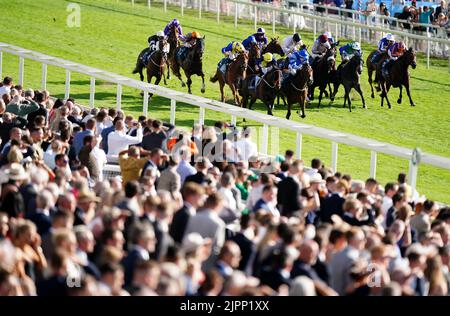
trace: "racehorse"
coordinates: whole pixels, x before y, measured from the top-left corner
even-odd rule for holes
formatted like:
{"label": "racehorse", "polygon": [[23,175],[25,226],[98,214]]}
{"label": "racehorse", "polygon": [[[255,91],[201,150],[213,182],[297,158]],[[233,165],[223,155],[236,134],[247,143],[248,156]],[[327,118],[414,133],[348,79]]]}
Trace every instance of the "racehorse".
{"label": "racehorse", "polygon": [[250,97],[249,109],[251,109],[256,100],[259,99],[267,106],[268,115],[273,115],[273,109],[274,101],[279,92],[281,88],[282,78],[282,74],[281,70],[274,68],[261,77],[254,88],[250,88],[249,86],[252,81],[256,80],[256,75],[253,75],[243,80],[241,89],[239,89],[242,97],[241,103],[241,107],[247,108],[248,100]]}
{"label": "racehorse", "polygon": [[278,54],[279,55],[282,57],[285,55],[284,51],[278,38],[271,38],[271,40],[262,50],[262,55],[266,53]]}
{"label": "racehorse", "polygon": [[176,25],[171,25],[167,37],[167,41],[170,45],[170,49],[168,54],[167,63],[168,68],[167,73],[167,79],[170,79],[170,66],[174,64],[176,62],[176,58],[175,51],[179,46],[179,36],[177,27],[174,26]]}
{"label": "racehorse", "polygon": [[[191,95],[191,85],[192,83],[191,76],[194,75],[200,76],[202,79],[202,85],[201,92],[204,93],[205,89],[204,74],[202,68],[202,60],[205,48],[205,37],[201,38],[198,38],[195,43],[192,47],[188,48],[188,53],[184,60],[180,60],[178,52],[183,47],[178,47],[175,51],[175,57],[174,61],[172,65],[172,70],[174,74],[181,82],[183,87],[188,86],[188,91]],[[185,84],[182,78],[180,71],[180,66],[184,70],[185,76],[187,77],[187,81]]]}
{"label": "racehorse", "polygon": [[148,55],[150,50],[150,48],[148,47],[143,50],[142,50],[137,59],[135,68],[132,73],[134,74],[139,73],[141,82],[142,81],[144,81],[143,69],[147,66],[146,65],[144,59],[145,59],[144,56]]}
{"label": "racehorse", "polygon": [[411,106],[415,106],[410,93],[410,82],[409,84],[410,75],[408,69],[410,65],[414,70],[417,66],[416,59],[416,54],[413,48],[409,48],[406,52],[395,61],[391,61],[392,65],[389,65],[388,73],[387,77],[384,73],[382,65],[379,65],[377,71],[379,71],[380,84],[382,93],[381,94],[381,106],[383,106],[384,99],[386,99],[389,109],[392,108],[387,94],[391,86],[400,88],[400,93],[397,102],[400,105],[402,101],[402,86],[404,86],[408,95]]}
{"label": "racehorse", "polygon": [[336,48],[332,48],[327,50],[325,54],[320,59],[313,63],[313,78],[314,76],[313,84],[309,88],[309,97],[311,101],[314,99],[314,93],[315,87],[319,87],[320,92],[319,97],[318,108],[320,107],[321,99],[322,101],[322,96],[326,89],[327,85],[330,80],[330,75],[336,70],[335,49]]}
{"label": "racehorse", "polygon": [[245,79],[246,71],[247,70],[249,57],[247,52],[243,52],[238,55],[228,66],[224,75],[221,70],[217,67],[216,74],[209,81],[214,82],[219,81],[220,90],[221,94],[221,101],[224,102],[225,100],[224,88],[225,84],[228,84],[233,93],[234,101],[236,105],[240,105],[240,102],[238,94],[238,90],[241,80]]}
{"label": "racehorse", "polygon": [[[378,50],[373,50],[369,55],[366,60],[368,73],[368,81],[371,88],[371,98],[374,98],[374,93],[372,75],[374,71],[376,75],[378,65],[382,64],[388,57],[387,53],[382,53],[378,58],[378,62],[374,63],[372,61],[373,56],[377,51]],[[377,86],[377,90],[379,91],[379,83],[376,82]],[[376,79],[380,79],[378,78],[376,77]]]}
{"label": "racehorse", "polygon": [[358,93],[361,97],[363,105],[363,108],[366,108],[364,97],[361,89],[360,82],[360,77],[362,73],[364,63],[360,54],[355,54],[349,61],[345,63],[341,63],[337,69],[336,80],[334,83],[333,99],[334,98],[338,90],[340,83],[344,86],[345,91],[344,100],[344,108],[346,105],[347,100],[348,102],[349,110],[351,113],[351,103],[350,92],[353,87]]}
{"label": "racehorse", "polygon": [[246,76],[254,75],[259,73],[259,68],[258,64],[259,60],[261,57],[261,49],[259,45],[255,44],[252,43],[248,52],[249,59],[247,67]]}
{"label": "racehorse", "polygon": [[291,108],[293,104],[298,103],[300,104],[301,118],[305,118],[305,106],[308,90],[308,86],[313,84],[313,72],[312,67],[308,64],[304,64],[301,68],[297,70],[296,74],[292,77],[287,78],[283,83],[281,90],[283,102],[286,106],[286,99],[287,101],[288,110],[286,115],[286,119],[289,119],[291,115]]}
{"label": "racehorse", "polygon": [[[167,61],[167,53],[163,51],[167,42],[164,38],[158,42],[159,50],[155,51],[150,55],[149,60],[146,67],[147,69],[147,80],[149,84],[154,76],[156,78],[155,85],[158,85],[162,77],[165,85],[167,84],[166,79],[164,72]],[[152,96],[152,94],[149,95]]]}

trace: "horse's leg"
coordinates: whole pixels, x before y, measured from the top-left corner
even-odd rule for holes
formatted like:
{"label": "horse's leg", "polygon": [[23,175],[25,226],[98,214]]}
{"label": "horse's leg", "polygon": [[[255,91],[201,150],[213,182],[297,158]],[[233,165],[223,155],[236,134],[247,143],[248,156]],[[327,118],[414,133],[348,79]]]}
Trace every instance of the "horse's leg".
{"label": "horse's leg", "polygon": [[299,114],[301,118],[305,118],[306,117],[305,112],[306,95],[306,93],[304,93],[304,94],[300,96],[300,100],[299,105],[300,103],[301,116],[299,112]]}
{"label": "horse's leg", "polygon": [[345,98],[347,98],[348,102],[349,111],[352,112],[352,105],[350,95],[351,87],[349,86],[347,87],[345,87]]}
{"label": "horse's leg", "polygon": [[291,104],[289,101],[287,104],[287,110],[286,119],[288,119],[289,121],[291,114]]}
{"label": "horse's leg", "polygon": [[315,86],[312,86],[311,89],[310,93],[308,88],[309,96],[309,100],[312,101],[314,100],[314,94]]}
{"label": "horse's leg", "polygon": [[399,87],[400,92],[399,93],[399,97],[397,101],[398,104],[401,104],[402,102],[402,90],[403,88],[401,84]]}
{"label": "horse's leg", "polygon": [[249,105],[249,109],[252,109],[253,106],[256,101],[256,97],[252,96],[251,95],[251,99]]}
{"label": "horse's leg", "polygon": [[372,68],[371,70],[369,66],[368,68],[368,80],[371,90],[371,98],[374,98],[374,91],[373,87],[372,74],[373,73]]}
{"label": "horse's leg", "polygon": [[205,82],[204,75],[202,72],[201,76],[202,80],[202,84],[201,93],[205,93]]}
{"label": "horse's leg", "polygon": [[221,95],[221,102],[225,102],[225,96],[224,89],[225,83],[220,79],[219,78],[219,83]]}
{"label": "horse's leg", "polygon": [[390,84],[389,83],[385,83],[385,95],[386,101],[388,105],[388,108],[391,109],[391,104],[388,97],[388,92],[390,88]]}
{"label": "horse's leg", "polygon": [[192,94],[191,87],[192,82],[190,73],[189,75],[185,73],[185,74],[187,78],[187,82],[186,82],[188,89],[188,93],[191,94]]}
{"label": "horse's leg", "polygon": [[334,82],[333,86],[334,86],[333,92],[333,96],[332,101],[334,100],[339,88],[340,84],[338,82]]}
{"label": "horse's leg", "polygon": [[405,87],[406,91],[410,101],[410,105],[412,106],[416,106],[415,105],[414,101],[413,101],[411,96],[409,84],[406,84]]}
{"label": "horse's leg", "polygon": [[345,108],[347,103],[347,87],[344,85],[343,84],[344,88],[344,101],[343,108]]}
{"label": "horse's leg", "polygon": [[157,85],[159,85],[160,81],[161,81],[162,77],[160,74],[159,76],[157,76],[154,84]]}
{"label": "horse's leg", "polygon": [[169,58],[166,59],[167,71],[167,79],[170,80],[170,63]]}
{"label": "horse's leg", "polygon": [[144,81],[143,69],[142,66],[139,70],[140,80],[143,81]]}
{"label": "horse's leg", "polygon": [[172,66],[172,71],[175,76],[181,81],[182,87],[185,87],[186,85],[182,78],[182,76],[180,72],[180,67],[175,61]]}
{"label": "horse's leg", "polygon": [[325,89],[322,89],[322,87],[319,87],[319,95],[318,104],[318,108],[320,108],[320,106],[322,98],[323,93]]}
{"label": "horse's leg", "polygon": [[360,95],[362,100],[364,110],[366,108],[365,101],[361,87],[359,83],[355,86],[355,89],[359,94]]}

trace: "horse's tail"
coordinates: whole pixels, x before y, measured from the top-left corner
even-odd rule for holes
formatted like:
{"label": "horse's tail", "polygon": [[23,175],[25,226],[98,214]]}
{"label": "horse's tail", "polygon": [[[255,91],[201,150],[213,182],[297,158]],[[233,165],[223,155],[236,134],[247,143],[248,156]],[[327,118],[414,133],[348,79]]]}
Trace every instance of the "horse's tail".
{"label": "horse's tail", "polygon": [[210,78],[210,82],[214,83],[218,81],[219,79],[217,70],[214,76]]}
{"label": "horse's tail", "polygon": [[142,68],[142,67],[139,62],[137,62],[135,67],[133,71],[132,70],[132,74],[140,73]]}

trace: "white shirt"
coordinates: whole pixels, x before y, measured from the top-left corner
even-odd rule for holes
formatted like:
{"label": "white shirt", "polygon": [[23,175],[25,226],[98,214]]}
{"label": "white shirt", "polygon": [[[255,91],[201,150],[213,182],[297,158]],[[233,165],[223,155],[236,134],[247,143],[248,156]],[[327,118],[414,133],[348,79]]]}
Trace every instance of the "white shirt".
{"label": "white shirt", "polygon": [[382,200],[381,210],[383,215],[386,216],[388,209],[393,206],[393,202],[391,198],[387,196],[384,196]]}
{"label": "white shirt", "polygon": [[4,86],[0,87],[0,97],[4,96],[2,95],[5,94],[9,94],[11,90],[11,87],[7,86]]}
{"label": "white shirt", "polygon": [[225,206],[232,210],[232,211],[236,211],[237,209],[237,203],[235,199],[231,190],[223,187],[218,190],[218,191],[222,196],[223,197]]}
{"label": "white shirt", "polygon": [[44,162],[49,168],[53,170],[55,167],[55,159],[56,153],[54,153],[50,146],[46,152],[44,152]]}
{"label": "white shirt", "polygon": [[291,36],[286,37],[283,42],[282,48],[285,54],[291,53],[295,50],[297,50],[300,43],[295,43],[293,39],[293,35],[289,35]]}
{"label": "white shirt", "polygon": [[239,151],[241,160],[246,161],[248,161],[250,157],[255,156],[257,156],[258,152],[257,151],[257,145],[248,138],[243,138],[235,143],[235,145],[238,150]]}
{"label": "white shirt", "polygon": [[103,179],[103,174],[104,164],[105,166],[107,162],[107,158],[105,152],[101,149],[97,146],[94,147],[91,152],[94,156],[96,161],[97,161],[99,172],[99,181],[102,181]]}
{"label": "white shirt", "polygon": [[115,131],[110,133],[108,137],[108,160],[116,160],[117,162],[117,157],[120,152],[128,148],[129,145],[138,144],[142,141],[143,134],[141,129],[137,129],[137,135],[135,136],[126,135],[124,131]]}

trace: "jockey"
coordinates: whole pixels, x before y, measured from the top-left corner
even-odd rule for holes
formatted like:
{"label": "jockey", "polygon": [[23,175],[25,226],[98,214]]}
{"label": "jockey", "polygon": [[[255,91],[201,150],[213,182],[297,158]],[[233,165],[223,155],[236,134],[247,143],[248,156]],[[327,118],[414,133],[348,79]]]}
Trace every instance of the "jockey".
{"label": "jockey", "polygon": [[184,43],[183,47],[184,46],[189,48],[195,45],[197,39],[201,37],[199,32],[196,31],[188,33],[185,37],[179,39]]}
{"label": "jockey", "polygon": [[268,72],[273,69],[274,66],[276,66],[276,60],[273,55],[272,53],[266,53],[263,55],[263,59],[261,63],[260,64],[260,68],[263,75],[264,75]]}
{"label": "jockey", "polygon": [[245,50],[244,46],[239,42],[234,41],[232,42],[231,42],[225,47],[221,50],[225,57],[219,62],[218,67],[221,72],[225,74],[226,68],[229,63],[235,59],[238,54],[244,52]]}
{"label": "jockey", "polygon": [[255,37],[256,41],[261,47],[265,47],[268,43],[268,38],[266,37],[264,28],[260,27],[261,28],[258,28],[256,33],[252,35]]}
{"label": "jockey", "polygon": [[379,59],[379,58],[382,54],[386,53],[389,48],[390,47],[395,43],[395,39],[393,34],[389,33],[379,41],[377,51],[373,54],[372,59],[371,58],[372,63],[377,63]]}
{"label": "jockey", "polygon": [[390,60],[396,60],[401,56],[402,56],[404,52],[406,49],[406,47],[403,41],[402,41],[394,43],[392,46],[391,45],[387,51],[390,58]]}
{"label": "jockey", "polygon": [[359,42],[351,42],[339,48],[340,55],[343,62],[347,62],[348,61],[356,54],[362,55],[361,50],[361,48]]}
{"label": "jockey", "polygon": [[319,37],[313,44],[311,56],[315,59],[317,59],[323,56],[327,51],[327,50],[331,48],[331,44],[330,43],[327,35],[323,34],[319,36]]}
{"label": "jockey", "polygon": [[169,33],[172,26],[173,26],[177,29],[178,33],[178,34],[182,39],[184,37],[183,34],[182,28],[180,22],[175,18],[166,25],[164,29],[164,35],[167,36],[168,36]]}
{"label": "jockey", "polygon": [[306,49],[307,48],[304,48],[298,51],[294,51],[289,57],[289,68],[291,75],[295,75],[297,70],[301,68],[304,64],[308,64],[309,60],[309,55]]}
{"label": "jockey", "polygon": [[284,39],[282,47],[284,52],[287,56],[292,53],[296,51],[298,51],[299,47],[303,45],[303,43],[301,37],[298,33],[296,33],[294,34],[289,36]]}
{"label": "jockey", "polygon": [[157,43],[165,37],[164,32],[162,31],[158,31],[156,35],[150,36],[148,39],[149,46],[151,51],[155,51],[158,50],[159,47],[158,47]]}
{"label": "jockey", "polygon": [[243,41],[242,44],[247,51],[249,51],[252,44],[257,44],[257,43],[256,39],[254,35],[251,35]]}

